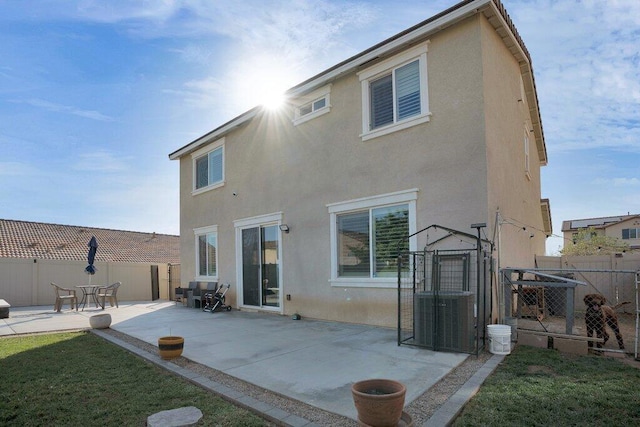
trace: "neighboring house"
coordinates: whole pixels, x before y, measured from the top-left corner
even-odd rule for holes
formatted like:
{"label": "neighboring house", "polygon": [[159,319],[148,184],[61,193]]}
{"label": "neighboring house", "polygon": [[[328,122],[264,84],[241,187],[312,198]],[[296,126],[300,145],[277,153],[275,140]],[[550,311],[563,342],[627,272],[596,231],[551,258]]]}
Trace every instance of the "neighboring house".
{"label": "neighboring house", "polygon": [[[540,168],[548,162],[530,55],[503,7],[498,0],[480,0],[463,2],[315,76],[287,91],[288,105],[275,112],[256,107],[168,155],[180,163],[181,258],[182,281],[203,280],[233,283],[230,301],[237,307],[331,320],[389,326],[397,323],[397,274],[395,262],[397,239],[435,224],[475,234],[470,224],[487,223],[484,235],[493,239],[498,218],[517,221],[529,228],[502,226],[497,240],[501,266],[533,267],[535,254],[544,255],[545,238],[551,233],[549,200],[541,199]],[[425,233],[410,238],[406,247],[415,251],[425,246]]]}
{"label": "neighboring house", "polygon": [[[63,286],[72,287],[92,280],[93,284],[105,284],[122,280],[123,286],[118,290],[119,300],[147,300],[159,298],[169,299],[171,295],[167,276],[171,273],[171,265],[180,263],[180,236],[34,222],[0,219],[0,298],[6,299],[14,306],[53,304],[53,293],[49,282],[55,282]],[[98,271],[91,278],[83,271],[87,265],[88,243],[92,236],[96,237],[98,245],[95,261]]]}
{"label": "neighboring house", "polygon": [[640,249],[640,214],[628,215],[581,219],[563,221],[562,228],[565,246],[576,243],[579,230],[583,229],[592,228],[595,234],[615,238],[624,243],[629,244],[629,249]]}

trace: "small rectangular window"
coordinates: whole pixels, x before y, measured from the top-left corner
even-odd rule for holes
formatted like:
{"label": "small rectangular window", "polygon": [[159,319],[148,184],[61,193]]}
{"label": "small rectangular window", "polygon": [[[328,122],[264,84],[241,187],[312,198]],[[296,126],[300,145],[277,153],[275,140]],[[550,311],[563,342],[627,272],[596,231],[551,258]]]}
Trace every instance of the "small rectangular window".
{"label": "small rectangular window", "polygon": [[195,189],[199,189],[223,182],[224,170],[223,147],[219,147],[206,154],[196,158],[194,162],[195,166]]}
{"label": "small rectangular window", "polygon": [[622,239],[624,240],[628,240],[630,237],[630,229],[622,229]]}
{"label": "small rectangular window", "polygon": [[312,104],[308,104],[299,108],[299,115],[302,116],[309,114],[313,111],[313,107]]}
{"label": "small rectangular window", "polygon": [[635,228],[631,228],[630,230],[629,228],[629,237],[630,239],[634,239],[637,238],[637,230],[639,230]]}
{"label": "small rectangular window", "polygon": [[426,41],[389,58],[382,60],[359,72],[358,76],[361,83],[362,97],[362,140],[365,141],[425,123],[430,120],[429,104],[428,99],[427,54],[429,41]]}
{"label": "small rectangular window", "polygon": [[326,98],[321,98],[313,103],[313,111],[316,111],[326,106]]}
{"label": "small rectangular window", "polygon": [[329,113],[331,108],[330,99],[331,83],[309,93],[306,93],[293,100],[294,106],[294,115],[293,122],[296,126],[321,116]]}
{"label": "small rectangular window", "polygon": [[196,257],[196,273],[199,278],[213,278],[218,276],[217,265],[217,226],[195,230],[196,238],[196,244],[197,248]]}
{"label": "small rectangular window", "polygon": [[321,98],[309,103],[302,106],[298,107],[297,116],[300,117],[316,112],[321,109],[326,107],[327,103],[326,95]]}

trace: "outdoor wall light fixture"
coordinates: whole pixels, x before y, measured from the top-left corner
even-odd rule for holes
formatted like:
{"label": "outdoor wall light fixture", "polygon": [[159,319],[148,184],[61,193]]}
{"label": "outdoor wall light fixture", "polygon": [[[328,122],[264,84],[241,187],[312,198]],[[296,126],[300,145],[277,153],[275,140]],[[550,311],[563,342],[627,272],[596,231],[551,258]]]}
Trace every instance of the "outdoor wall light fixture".
{"label": "outdoor wall light fixture", "polygon": [[282,232],[286,233],[289,233],[290,229],[288,225],[286,224],[281,224],[280,226],[279,224],[279,228]]}

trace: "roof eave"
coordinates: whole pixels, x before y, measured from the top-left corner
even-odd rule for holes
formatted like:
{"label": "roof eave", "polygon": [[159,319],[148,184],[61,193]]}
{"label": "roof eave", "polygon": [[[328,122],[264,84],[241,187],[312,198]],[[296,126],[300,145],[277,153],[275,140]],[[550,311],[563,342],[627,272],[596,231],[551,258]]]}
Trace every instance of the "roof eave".
{"label": "roof eave", "polygon": [[[520,64],[531,115],[537,149],[541,165],[547,165],[547,154],[533,73],[530,56],[523,42],[500,0],[465,0],[438,14],[348,59],[289,89],[285,94],[287,98],[294,98],[331,82],[367,63],[389,56],[406,47],[477,13],[484,13],[497,31],[502,28],[501,36]],[[262,108],[255,107],[174,152],[169,155],[170,160],[176,160],[206,144],[216,140],[253,119]],[[498,20],[490,20],[495,16]]]}
{"label": "roof eave", "polygon": [[184,155],[194,151],[203,145],[220,138],[234,129],[241,126],[249,121],[258,114],[262,107],[254,107],[254,108],[246,112],[215,129],[168,155],[170,160],[176,160]]}
{"label": "roof eave", "polygon": [[[477,14],[480,10],[493,4],[493,0],[466,0],[374,46],[287,90],[285,94],[286,98],[294,98],[324,85],[335,80],[344,75],[352,72],[363,64],[388,56],[415,42],[471,16]],[[220,138],[255,117],[261,107],[255,107],[177,150],[169,155],[169,160],[176,160],[206,144]]]}
{"label": "roof eave", "polygon": [[[485,16],[512,54],[520,64],[520,70],[525,89],[533,129],[540,165],[543,166],[547,164],[548,160],[545,140],[540,111],[534,74],[530,55],[524,43],[506,10],[500,0],[492,0],[492,8],[485,8]],[[493,10],[493,14],[489,13]]]}

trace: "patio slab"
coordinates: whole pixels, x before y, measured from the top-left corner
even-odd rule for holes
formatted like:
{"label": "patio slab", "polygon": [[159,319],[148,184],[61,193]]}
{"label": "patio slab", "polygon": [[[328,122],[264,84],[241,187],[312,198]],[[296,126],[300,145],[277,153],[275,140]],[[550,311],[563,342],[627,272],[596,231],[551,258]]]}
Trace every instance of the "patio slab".
{"label": "patio slab", "polygon": [[57,330],[89,328],[89,317],[100,312],[109,312],[113,318],[110,328],[155,345],[159,336],[178,335],[185,337],[184,356],[192,360],[264,388],[307,403],[325,410],[356,419],[350,388],[353,382],[369,378],[393,378],[407,385],[407,404],[423,393],[469,356],[462,354],[436,352],[405,346],[397,346],[395,329],[302,319],[295,321],[286,316],[238,311],[209,313],[168,302],[120,303],[120,308],[96,309],[55,313],[52,307],[13,308],[9,319],[0,319],[0,335],[44,332]]}

